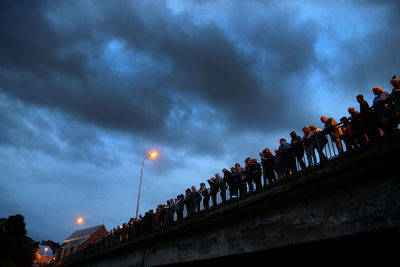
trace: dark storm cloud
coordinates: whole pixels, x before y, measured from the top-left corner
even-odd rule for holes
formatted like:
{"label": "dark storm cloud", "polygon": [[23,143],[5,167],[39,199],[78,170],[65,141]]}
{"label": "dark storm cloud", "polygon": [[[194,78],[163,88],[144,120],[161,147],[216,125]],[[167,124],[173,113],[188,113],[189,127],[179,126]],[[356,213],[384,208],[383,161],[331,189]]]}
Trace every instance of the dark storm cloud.
{"label": "dark storm cloud", "polygon": [[[78,6],[78,2],[57,4],[49,2],[38,3],[28,2],[23,4],[12,2],[3,3],[2,26],[2,34],[8,42],[1,43],[1,51],[9,51],[1,56],[0,86],[4,93],[26,102],[59,110],[73,115],[80,119],[108,129],[114,129],[151,138],[160,142],[192,143],[195,138],[207,134],[211,137],[214,130],[197,128],[192,122],[197,120],[212,121],[217,119],[225,125],[225,131],[234,128],[259,130],[285,126],[296,121],[291,114],[297,106],[287,104],[294,98],[286,88],[291,79],[299,79],[314,61],[313,44],[316,36],[308,32],[309,22],[293,27],[288,22],[281,24],[280,16],[286,16],[288,12],[281,10],[266,23],[262,23],[249,31],[258,51],[267,56],[261,61],[258,53],[250,53],[237,47],[227,34],[215,24],[197,25],[187,15],[177,15],[160,2],[141,2],[133,4],[117,4],[104,1],[96,3],[93,9]],[[111,74],[101,73],[97,67],[90,67],[90,62],[100,55],[105,44],[112,40],[121,40],[128,51],[148,56],[153,62],[166,61],[168,66],[164,73],[147,69],[132,77],[124,77],[125,81],[115,81]],[[185,101],[181,109],[187,115],[177,119],[182,129],[191,127],[190,134],[177,128],[170,129],[166,123],[177,104],[171,92],[180,95]],[[203,117],[199,113],[195,117],[191,111],[195,105],[202,105],[215,111],[215,117]],[[70,13],[60,10],[78,10],[78,13],[91,12],[96,14],[86,19],[77,19]],[[20,16],[23,9],[30,9],[30,16]],[[265,73],[252,72],[258,68],[265,68]],[[210,149],[218,143],[208,140]],[[280,117],[270,114],[280,109]],[[284,78],[277,75],[282,72],[287,73]],[[104,62],[94,61],[99,65]]]}
{"label": "dark storm cloud", "polygon": [[[389,26],[392,36],[388,36],[386,32],[379,31],[371,33],[363,38],[349,41],[342,44],[340,48],[343,52],[343,57],[340,62],[336,62],[342,67],[340,73],[328,73],[327,76],[347,86],[346,90],[350,90],[354,92],[366,92],[372,95],[371,90],[373,86],[380,86],[391,92],[392,87],[390,83],[393,74],[399,75],[400,56],[399,53],[394,52],[400,43],[400,29],[397,22],[390,22],[383,27]],[[352,60],[342,60],[348,58]]]}
{"label": "dark storm cloud", "polygon": [[[1,42],[0,46],[1,50],[0,57],[1,67],[3,71],[10,71],[18,73],[25,72],[31,73],[45,77],[50,78],[53,72],[60,72],[78,77],[85,72],[85,58],[79,52],[69,53],[63,58],[57,58],[57,53],[63,48],[73,45],[76,40],[67,38],[54,30],[49,23],[45,16],[46,6],[44,1],[10,1],[6,0],[1,2],[0,15],[0,31],[5,41]],[[79,33],[79,28],[75,30]]]}
{"label": "dark storm cloud", "polygon": [[[400,55],[396,52],[396,48],[400,43],[400,27],[398,27],[398,12],[400,9],[400,2],[395,0],[393,1],[352,1],[342,13],[331,13],[332,19],[335,15],[337,20],[335,27],[332,25],[325,25],[324,30],[326,37],[326,42],[333,46],[335,51],[334,56],[319,61],[318,68],[323,74],[327,83],[335,84],[334,90],[339,94],[350,95],[355,100],[356,95],[362,93],[368,96],[372,96],[371,88],[375,86],[381,86],[386,90],[391,91],[391,86],[389,82],[393,74],[399,73]],[[331,24],[336,21],[330,21]]]}
{"label": "dark storm cloud", "polygon": [[[313,52],[315,36],[309,29],[316,26],[308,21],[294,26],[287,21],[283,21],[279,18],[289,16],[290,12],[283,9],[272,15],[267,21],[242,29],[250,38],[249,42],[257,46],[257,53],[249,53],[238,48],[228,36],[214,24],[196,25],[186,16],[176,16],[164,8],[154,7],[150,16],[132,16],[131,13],[147,14],[149,7],[141,11],[121,13],[119,7],[111,6],[106,9],[107,14],[103,17],[111,19],[104,21],[103,26],[111,34],[128,41],[131,46],[140,51],[148,53],[157,58],[167,58],[172,65],[170,79],[165,80],[165,84],[175,85],[173,88],[183,94],[187,94],[189,98],[201,99],[215,108],[224,113],[226,124],[243,124],[245,128],[261,128],[268,123],[274,127],[282,126],[280,121],[291,120],[291,109],[283,110],[279,119],[275,116],[263,116],[260,112],[261,108],[267,113],[281,106],[289,107],[286,93],[291,90],[284,90],[292,77],[298,78],[297,85],[301,83],[306,77],[301,77],[310,67],[315,59]],[[256,66],[257,61],[265,71],[260,76],[252,73]],[[264,62],[259,60],[260,55],[258,51],[264,53],[267,58]],[[247,14],[236,14],[241,18]],[[278,90],[282,96],[275,96]],[[282,73],[286,74],[282,80]],[[299,86],[295,90],[302,90]]]}
{"label": "dark storm cloud", "polygon": [[4,126],[0,132],[0,144],[4,146],[13,147],[17,148],[20,154],[28,154],[38,152],[67,161],[88,162],[105,167],[115,166],[120,164],[120,158],[110,149],[105,144],[100,135],[99,131],[92,127],[83,125],[78,122],[72,121],[61,115],[43,108],[41,109],[25,105],[19,101],[12,100],[0,94],[0,120]]}

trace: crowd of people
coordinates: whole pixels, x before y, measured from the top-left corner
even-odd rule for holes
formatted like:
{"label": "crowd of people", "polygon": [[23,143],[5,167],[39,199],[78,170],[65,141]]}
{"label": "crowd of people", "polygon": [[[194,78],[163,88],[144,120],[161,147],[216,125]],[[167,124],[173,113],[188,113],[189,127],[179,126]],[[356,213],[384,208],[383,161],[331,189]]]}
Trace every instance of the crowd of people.
{"label": "crowd of people", "polygon": [[302,127],[303,137],[299,136],[294,130],[290,134],[291,140],[280,139],[278,148],[274,150],[275,156],[267,146],[260,154],[260,163],[257,159],[245,158],[244,167],[237,163],[229,169],[222,168],[222,176],[218,173],[211,177],[207,182],[209,186],[202,182],[198,189],[194,186],[185,190],[185,194],[180,194],[174,199],[170,199],[163,205],[159,204],[155,211],[150,210],[138,218],[131,218],[129,222],[111,230],[108,237],[95,245],[101,248],[107,248],[148,233],[165,228],[176,221],[184,220],[185,214],[188,218],[218,205],[217,196],[223,204],[232,199],[244,197],[248,194],[266,187],[270,186],[289,176],[326,161],[332,156],[332,151],[337,150],[336,156],[356,149],[383,137],[398,134],[398,125],[400,121],[400,80],[393,76],[390,82],[393,86],[391,94],[380,87],[371,88],[374,96],[372,107],[365,101],[363,95],[357,95],[356,99],[359,104],[359,112],[353,107],[348,107],[349,117],[341,117],[339,123],[332,117],[321,116],[322,128],[313,125]]}

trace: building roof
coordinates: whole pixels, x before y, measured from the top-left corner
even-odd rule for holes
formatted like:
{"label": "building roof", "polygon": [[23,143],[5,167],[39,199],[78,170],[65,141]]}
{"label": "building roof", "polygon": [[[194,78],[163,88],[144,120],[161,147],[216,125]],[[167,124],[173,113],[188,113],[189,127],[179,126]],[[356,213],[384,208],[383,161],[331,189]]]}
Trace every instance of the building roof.
{"label": "building roof", "polygon": [[87,240],[91,235],[103,227],[105,226],[103,225],[97,225],[99,226],[95,226],[88,228],[76,231],[65,240],[64,239],[63,246],[74,246],[80,244],[81,244]]}

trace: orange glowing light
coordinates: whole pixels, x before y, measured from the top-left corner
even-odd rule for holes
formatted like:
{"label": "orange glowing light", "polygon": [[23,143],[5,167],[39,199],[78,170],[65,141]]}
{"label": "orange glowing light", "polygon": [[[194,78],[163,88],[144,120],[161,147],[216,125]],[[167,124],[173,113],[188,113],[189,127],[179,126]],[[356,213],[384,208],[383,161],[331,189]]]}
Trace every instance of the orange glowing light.
{"label": "orange glowing light", "polygon": [[76,222],[79,224],[83,223],[84,219],[82,217],[78,217],[80,218],[77,218]]}
{"label": "orange glowing light", "polygon": [[48,250],[47,246],[44,250],[44,251],[48,251]]}
{"label": "orange glowing light", "polygon": [[152,152],[152,154],[151,152],[149,156],[152,158],[154,158],[158,156],[158,153],[156,152]]}

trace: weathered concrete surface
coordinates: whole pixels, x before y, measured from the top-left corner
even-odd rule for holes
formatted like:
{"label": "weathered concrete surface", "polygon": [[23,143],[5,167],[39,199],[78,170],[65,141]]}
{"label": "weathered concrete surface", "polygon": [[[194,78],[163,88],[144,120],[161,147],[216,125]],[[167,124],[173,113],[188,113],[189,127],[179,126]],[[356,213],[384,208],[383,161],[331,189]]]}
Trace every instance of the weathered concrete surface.
{"label": "weathered concrete surface", "polygon": [[395,137],[372,144],[353,153],[349,153],[319,166],[307,170],[276,185],[242,199],[232,201],[222,206],[175,224],[167,229],[92,256],[64,264],[66,266],[152,266],[196,262],[230,256],[265,252],[290,246],[341,238],[397,229],[400,225],[400,175],[399,171],[400,157],[400,138]]}

